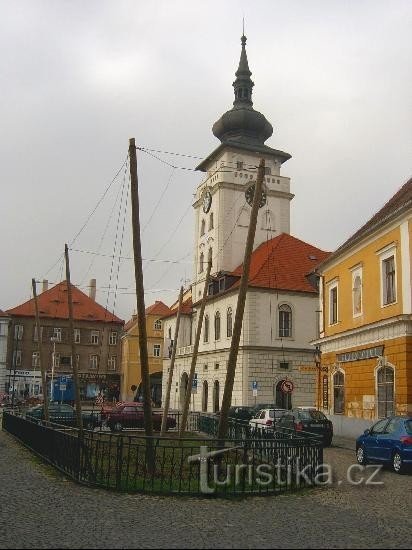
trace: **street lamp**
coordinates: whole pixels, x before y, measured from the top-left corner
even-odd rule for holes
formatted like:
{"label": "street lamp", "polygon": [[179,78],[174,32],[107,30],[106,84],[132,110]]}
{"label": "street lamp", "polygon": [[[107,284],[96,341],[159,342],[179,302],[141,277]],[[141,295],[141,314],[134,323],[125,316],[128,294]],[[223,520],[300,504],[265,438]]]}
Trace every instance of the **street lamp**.
{"label": "street lamp", "polygon": [[318,384],[317,401],[317,405],[318,411],[320,408],[321,384],[321,351],[318,345],[317,345],[314,351],[314,361],[317,369],[318,375]]}
{"label": "street lamp", "polygon": [[54,396],[54,374],[55,366],[56,346],[56,342],[61,341],[56,337],[51,337],[50,340],[53,344],[52,362],[51,381],[50,397],[50,401],[53,402]]}

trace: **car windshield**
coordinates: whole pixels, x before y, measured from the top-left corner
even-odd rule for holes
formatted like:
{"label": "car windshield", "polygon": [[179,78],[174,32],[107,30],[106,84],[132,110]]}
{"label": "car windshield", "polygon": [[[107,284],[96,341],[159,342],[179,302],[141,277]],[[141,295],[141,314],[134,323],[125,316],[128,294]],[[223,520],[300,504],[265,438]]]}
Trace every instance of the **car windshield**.
{"label": "car windshield", "polygon": [[317,410],[313,409],[308,409],[310,410],[300,410],[299,413],[301,419],[306,420],[324,421],[327,420],[325,415],[321,412]]}
{"label": "car windshield", "polygon": [[412,419],[410,419],[405,421],[405,427],[408,434],[412,435]]}

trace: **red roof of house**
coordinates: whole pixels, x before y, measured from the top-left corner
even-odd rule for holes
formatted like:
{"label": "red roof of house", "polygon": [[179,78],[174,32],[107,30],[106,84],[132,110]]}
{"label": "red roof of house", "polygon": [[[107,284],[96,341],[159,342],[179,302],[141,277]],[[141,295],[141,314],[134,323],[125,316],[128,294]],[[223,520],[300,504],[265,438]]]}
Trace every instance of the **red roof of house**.
{"label": "red roof of house", "polygon": [[[111,313],[73,285],[71,285],[72,290],[73,312],[73,318],[77,321],[98,321],[102,322],[123,324],[125,322]],[[67,297],[67,282],[63,281],[50,289],[40,294],[38,297],[39,317],[44,318],[69,319]],[[8,314],[16,316],[34,317],[35,313],[35,309],[34,298],[15,308],[7,310]]]}
{"label": "red roof of house", "polygon": [[146,308],[145,313],[146,311],[146,315],[158,315],[161,317],[169,314],[171,310],[170,309],[170,308],[161,301],[155,301],[155,303],[150,306]]}
{"label": "red roof of house", "polygon": [[[192,314],[192,299],[190,296],[187,300],[182,303],[182,307],[181,314],[185,314],[188,315]],[[171,309],[169,309],[169,313],[163,316],[163,318],[171,317],[172,316],[177,315],[178,309],[178,301],[175,306]]]}
{"label": "red roof of house", "polygon": [[[253,287],[316,293],[316,289],[307,278],[308,274],[314,271],[318,264],[329,256],[331,252],[326,252],[286,233],[282,234],[258,246],[256,250],[252,253],[249,280],[249,286]],[[241,276],[243,269],[243,264],[234,270],[233,275]],[[236,288],[241,284],[239,279],[231,288]]]}

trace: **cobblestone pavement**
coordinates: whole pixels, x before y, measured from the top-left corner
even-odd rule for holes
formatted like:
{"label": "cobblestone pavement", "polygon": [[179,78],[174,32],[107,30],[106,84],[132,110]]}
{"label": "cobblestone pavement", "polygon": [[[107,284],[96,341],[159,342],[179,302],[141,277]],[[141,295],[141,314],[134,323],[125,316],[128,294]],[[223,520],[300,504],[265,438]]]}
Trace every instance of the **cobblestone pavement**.
{"label": "cobblestone pavement", "polygon": [[0,481],[1,487],[0,548],[263,548],[409,548],[412,534],[412,475],[400,476],[388,470],[381,473],[379,479],[384,482],[383,486],[353,486],[345,481],[347,467],[354,462],[354,452],[344,448],[333,448],[325,450],[325,460],[333,466],[336,483],[326,488],[319,488],[298,494],[233,500],[189,498],[175,498],[120,494],[84,487],[67,480],[52,468],[43,464],[9,435],[0,431]]}

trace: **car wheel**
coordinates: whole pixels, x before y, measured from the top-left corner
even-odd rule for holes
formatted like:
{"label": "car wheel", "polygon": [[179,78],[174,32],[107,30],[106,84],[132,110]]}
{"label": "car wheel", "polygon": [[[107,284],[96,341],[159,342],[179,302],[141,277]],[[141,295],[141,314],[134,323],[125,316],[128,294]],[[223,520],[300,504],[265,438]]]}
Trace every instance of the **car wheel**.
{"label": "car wheel", "polygon": [[367,463],[367,459],[365,450],[363,446],[361,446],[363,445],[359,446],[356,452],[356,456],[358,464],[363,465],[364,465]]}
{"label": "car wheel", "polygon": [[403,473],[404,469],[404,466],[402,458],[399,452],[395,451],[392,458],[392,462],[393,470],[397,473]]}
{"label": "car wheel", "polygon": [[113,431],[117,432],[121,432],[123,428],[122,424],[120,423],[122,422],[116,422],[113,426]]}

